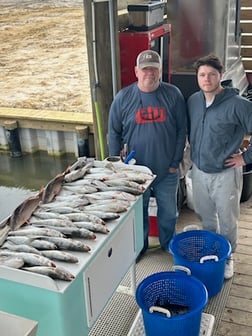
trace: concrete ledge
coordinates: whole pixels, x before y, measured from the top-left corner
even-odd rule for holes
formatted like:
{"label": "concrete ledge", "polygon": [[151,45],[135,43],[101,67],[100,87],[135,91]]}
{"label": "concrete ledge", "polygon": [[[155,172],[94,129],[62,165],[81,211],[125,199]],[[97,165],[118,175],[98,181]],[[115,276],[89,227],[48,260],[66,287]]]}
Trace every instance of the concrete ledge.
{"label": "concrete ledge", "polygon": [[41,129],[44,130],[69,131],[75,131],[77,127],[88,126],[90,133],[93,133],[93,116],[91,112],[67,112],[47,110],[20,109],[18,108],[8,108],[0,107],[0,126],[5,126],[7,121],[8,122],[13,120],[17,121],[19,128]]}
{"label": "concrete ledge", "polygon": [[76,157],[86,155],[94,155],[94,138],[93,117],[92,113],[68,112],[45,110],[21,109],[0,107],[0,150],[5,151],[9,149],[12,156],[17,156],[17,152],[16,148],[19,148],[18,154],[21,155],[21,151],[31,153],[41,150],[46,150],[49,155],[59,156],[65,153],[75,153]]}

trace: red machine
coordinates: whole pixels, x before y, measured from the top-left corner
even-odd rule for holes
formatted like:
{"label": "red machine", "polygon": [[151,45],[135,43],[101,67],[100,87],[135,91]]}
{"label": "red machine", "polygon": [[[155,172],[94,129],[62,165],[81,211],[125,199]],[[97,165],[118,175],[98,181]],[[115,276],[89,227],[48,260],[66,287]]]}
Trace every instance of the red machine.
{"label": "red machine", "polygon": [[127,30],[119,34],[120,52],[121,78],[121,86],[124,87],[136,81],[134,70],[135,65],[137,56],[140,52],[144,50],[149,49],[157,51],[160,55],[163,62],[163,73],[162,80],[166,82],[170,82],[171,64],[171,51],[170,47],[171,31],[171,24],[164,24],[159,27],[146,31],[137,31]]}

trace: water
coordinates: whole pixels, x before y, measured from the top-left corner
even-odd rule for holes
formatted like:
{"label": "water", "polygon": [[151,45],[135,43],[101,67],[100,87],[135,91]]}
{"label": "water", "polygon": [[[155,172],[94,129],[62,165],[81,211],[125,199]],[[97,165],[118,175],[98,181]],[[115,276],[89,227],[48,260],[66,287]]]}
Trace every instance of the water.
{"label": "water", "polygon": [[54,177],[59,173],[62,173],[69,166],[77,160],[74,154],[67,154],[59,158],[50,156],[45,152],[38,152],[34,154],[25,154],[19,158],[12,158],[9,154],[1,153],[0,156],[0,222],[10,214],[23,200],[32,195],[37,193],[40,188],[44,186]]}

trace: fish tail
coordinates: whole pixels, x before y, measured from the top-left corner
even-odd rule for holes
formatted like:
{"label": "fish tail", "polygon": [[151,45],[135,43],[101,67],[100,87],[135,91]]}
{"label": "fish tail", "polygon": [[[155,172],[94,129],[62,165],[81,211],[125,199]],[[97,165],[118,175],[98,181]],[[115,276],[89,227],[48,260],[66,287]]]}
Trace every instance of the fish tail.
{"label": "fish tail", "polygon": [[4,242],[5,242],[6,238],[7,237],[10,230],[10,229],[9,225],[8,225],[4,226],[4,227],[0,229],[0,245],[1,247]]}

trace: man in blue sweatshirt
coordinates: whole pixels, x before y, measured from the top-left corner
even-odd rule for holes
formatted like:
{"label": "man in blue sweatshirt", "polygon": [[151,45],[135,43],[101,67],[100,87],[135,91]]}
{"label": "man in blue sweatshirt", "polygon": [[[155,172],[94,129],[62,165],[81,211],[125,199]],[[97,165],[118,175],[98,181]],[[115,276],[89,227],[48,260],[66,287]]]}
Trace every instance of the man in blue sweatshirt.
{"label": "man in blue sweatshirt", "polygon": [[144,192],[143,199],[144,237],[144,245],[141,255],[147,250],[148,246],[149,221],[148,208],[150,196],[155,196],[157,204],[157,214],[160,244],[162,249],[167,250],[169,242],[175,233],[175,227],[178,215],[177,206],[177,193],[179,177],[179,164],[183,158],[186,135],[186,107],[184,99],[178,88],[168,83],[161,82],[162,68],[162,62],[159,54],[151,50],[145,50],[138,55],[135,68],[136,82],[120,90],[116,96],[110,108],[108,128],[108,143],[110,155],[119,155],[124,143],[128,145],[128,151],[135,150],[136,165],[143,165],[149,168],[157,176],[151,186]]}
{"label": "man in blue sweatshirt", "polygon": [[[240,200],[243,182],[242,171],[243,166],[252,162],[252,146],[248,147],[247,151],[241,152],[240,148],[246,135],[252,133],[252,102],[240,96],[237,89],[230,87],[222,87],[221,82],[223,67],[219,58],[211,54],[198,60],[195,65],[198,83],[200,90],[189,97],[188,101],[189,125],[189,135],[191,154],[191,159],[193,163],[192,172],[192,181],[193,203],[195,211],[202,221],[203,228],[210,231],[218,232],[228,239],[232,248],[232,253],[236,251],[238,222],[240,211]],[[227,261],[224,275],[226,279],[233,277],[233,261],[232,256]]]}

